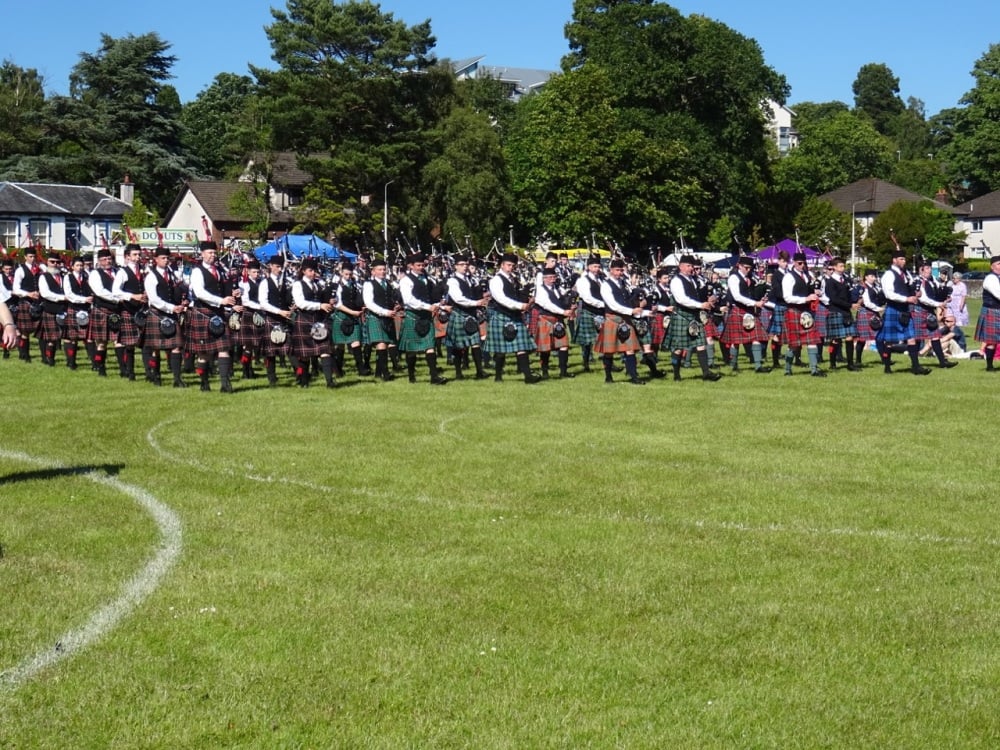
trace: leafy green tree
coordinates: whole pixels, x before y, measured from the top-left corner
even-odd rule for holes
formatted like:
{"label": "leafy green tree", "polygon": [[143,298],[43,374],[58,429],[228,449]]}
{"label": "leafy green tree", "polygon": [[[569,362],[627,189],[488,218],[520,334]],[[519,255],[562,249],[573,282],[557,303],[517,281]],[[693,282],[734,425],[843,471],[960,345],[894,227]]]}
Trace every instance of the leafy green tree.
{"label": "leafy green tree", "polygon": [[834,101],[822,103],[808,102],[799,103],[789,106],[795,113],[793,125],[802,138],[808,137],[808,133],[814,125],[832,119],[834,116],[851,111],[848,105],[839,101]]}
{"label": "leafy green tree", "polygon": [[23,69],[6,59],[0,66],[0,165],[15,156],[38,154],[43,134],[42,117],[45,106],[44,80],[35,69]]}
{"label": "leafy green tree", "polygon": [[892,124],[898,115],[904,111],[904,105],[899,96],[899,80],[887,65],[880,63],[869,63],[861,67],[852,86],[852,90],[855,96],[855,108],[857,112],[869,118],[877,131],[884,135],[890,134]]}
{"label": "leafy green tree", "polygon": [[[839,211],[829,202],[810,197],[805,202],[795,217],[795,224],[798,228],[800,242],[806,246],[822,249],[831,249],[836,252],[843,254],[845,258],[849,255],[851,247],[851,216]],[[855,226],[855,242],[859,240],[862,234],[860,226]]]}
{"label": "leafy green tree", "polygon": [[955,233],[954,228],[954,217],[948,212],[935,206],[931,200],[918,202],[898,201],[877,216],[868,228],[863,244],[870,261],[881,267],[887,266],[890,259],[890,251],[895,248],[890,235],[894,233],[901,246],[911,249],[913,254],[918,254],[928,258],[954,259],[964,240],[965,232]]}
{"label": "leafy green tree", "polygon": [[730,250],[733,243],[733,235],[737,227],[736,222],[725,216],[716,220],[706,237],[706,247],[711,250],[726,251]]}
{"label": "leafy green tree", "polygon": [[181,121],[184,127],[182,141],[193,162],[203,175],[214,178],[232,177],[234,168],[241,168],[251,153],[267,146],[256,138],[247,138],[247,130],[259,132],[254,83],[250,77],[220,72],[209,86],[199,92],[195,99],[182,107]]}

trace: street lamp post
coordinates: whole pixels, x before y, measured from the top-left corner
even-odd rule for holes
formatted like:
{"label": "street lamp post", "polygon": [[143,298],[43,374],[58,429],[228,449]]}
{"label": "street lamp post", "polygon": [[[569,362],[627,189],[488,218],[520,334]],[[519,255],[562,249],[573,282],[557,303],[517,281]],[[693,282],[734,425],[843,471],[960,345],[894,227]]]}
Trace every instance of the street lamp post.
{"label": "street lamp post", "polygon": [[384,204],[383,229],[384,251],[388,256],[389,241],[388,228],[389,203],[388,205],[388,186],[394,183],[396,179],[393,179],[384,184]]}
{"label": "street lamp post", "polygon": [[865,198],[852,203],[852,212],[851,216],[852,220],[851,230],[851,272],[853,276],[856,276],[856,226],[855,209],[858,204],[863,203],[870,202],[872,198]]}

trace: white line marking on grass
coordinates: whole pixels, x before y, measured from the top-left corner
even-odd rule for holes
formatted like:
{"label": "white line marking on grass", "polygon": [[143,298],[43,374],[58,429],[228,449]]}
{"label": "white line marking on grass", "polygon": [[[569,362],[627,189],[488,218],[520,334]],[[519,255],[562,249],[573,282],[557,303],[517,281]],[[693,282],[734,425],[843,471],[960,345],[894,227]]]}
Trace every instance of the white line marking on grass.
{"label": "white line marking on grass", "polygon": [[840,528],[823,528],[803,526],[791,526],[780,524],[769,524],[758,526],[737,522],[725,522],[695,521],[688,524],[698,528],[761,534],[771,533],[778,534],[794,534],[808,536],[852,537],[878,539],[906,543],[965,546],[1000,546],[1000,540],[991,538],[979,539],[968,537],[952,537],[929,533],[917,533],[878,529],[868,530],[848,527]]}
{"label": "white line marking on grass", "polygon": [[[123,586],[120,595],[96,611],[82,627],[68,631],[57,638],[55,646],[39,652],[12,668],[0,673],[0,692],[14,690],[41,671],[89,646],[111,630],[153,592],[179,557],[182,549],[182,523],[174,511],[144,490],[97,471],[90,471],[79,475],[130,497],[153,517],[160,531],[160,543],[155,555]],[[38,466],[62,469],[70,468],[60,463],[0,449],[0,457]]]}
{"label": "white line marking on grass", "polygon": [[448,430],[447,427],[450,423],[458,420],[464,418],[467,414],[461,414],[443,419],[439,424],[438,429],[439,433],[451,437],[458,439],[461,437],[453,433]]}

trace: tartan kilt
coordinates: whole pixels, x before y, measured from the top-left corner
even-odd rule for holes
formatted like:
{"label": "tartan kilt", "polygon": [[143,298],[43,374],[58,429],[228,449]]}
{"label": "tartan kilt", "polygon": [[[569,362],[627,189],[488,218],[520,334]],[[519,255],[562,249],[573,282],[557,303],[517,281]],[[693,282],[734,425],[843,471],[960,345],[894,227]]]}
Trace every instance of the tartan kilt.
{"label": "tartan kilt", "polygon": [[912,319],[914,328],[915,338],[923,340],[940,340],[941,336],[940,331],[939,321],[932,332],[927,329],[927,323],[932,317],[937,322],[937,313],[921,305],[916,305],[911,308]]}
{"label": "tartan kilt", "polygon": [[709,319],[705,324],[706,339],[707,338],[715,340],[720,340],[721,334],[714,314],[710,314]]}
{"label": "tartan kilt", "polygon": [[89,336],[91,340],[98,342],[115,342],[117,339],[117,334],[108,329],[108,317],[116,312],[94,305],[93,304],[90,313]]}
{"label": "tartan kilt", "polygon": [[598,328],[594,319],[594,313],[587,309],[581,306],[578,314],[575,334],[573,343],[583,346],[594,344],[598,336]]}
{"label": "tartan kilt", "polygon": [[[454,348],[462,349],[480,346],[482,342],[480,334],[480,327],[475,315],[468,315],[463,311],[456,307],[453,311],[447,327],[447,331],[446,338],[450,346]],[[466,333],[464,329],[465,320],[471,317],[476,323],[476,330],[470,334]]]}
{"label": "tartan kilt", "polygon": [[197,307],[187,309],[188,327],[186,343],[186,349],[193,354],[204,355],[217,354],[226,351],[230,348],[229,327],[224,325],[223,333],[217,337],[213,336],[209,331],[209,319],[216,314],[221,316],[221,310],[217,313],[210,308],[206,309]]}
{"label": "tartan kilt", "polygon": [[[439,315],[435,315],[433,321],[434,333],[435,339],[444,338],[447,336],[448,323],[444,322],[441,322]],[[449,323],[450,321],[450,315],[449,317]]]}
{"label": "tartan kilt", "polygon": [[751,330],[743,329],[743,315],[752,311],[741,308],[736,305],[731,305],[727,314],[722,335],[722,344],[727,347],[749,344],[756,342],[762,342],[767,338],[759,316],[755,314],[755,324]]}
{"label": "tartan kilt", "polygon": [[[512,353],[533,351],[537,348],[534,340],[529,336],[527,327],[524,323],[521,314],[513,312],[509,315],[494,309],[489,309],[488,314],[486,341],[483,346],[484,350],[490,353]],[[511,341],[507,341],[503,335],[503,328],[508,323],[513,323],[517,330],[515,338]]]}
{"label": "tartan kilt", "polygon": [[867,341],[876,338],[877,332],[871,328],[871,322],[874,312],[863,306],[859,308],[856,319],[856,338]]}
{"label": "tartan kilt", "polygon": [[25,337],[38,334],[41,328],[41,319],[33,319],[30,314],[31,300],[19,300],[15,313],[15,323],[21,335]]}
{"label": "tartan kilt", "polygon": [[787,310],[787,306],[783,304],[776,304],[765,332],[770,336],[778,336],[780,338],[784,332],[784,327],[785,317]]}
{"label": "tartan kilt", "polygon": [[[550,352],[569,347],[570,342],[568,321],[564,318],[542,312],[537,317],[537,334],[534,338],[538,352]],[[557,322],[562,322],[566,328],[566,332],[562,338],[556,338],[553,329]]]}
{"label": "tartan kilt", "polygon": [[[183,337],[180,323],[176,316],[169,316],[161,311],[150,309],[147,319],[144,332],[144,346],[157,350],[166,350],[183,347]],[[163,334],[160,329],[160,321],[168,317],[173,317],[177,323],[174,334],[168,337]]]}
{"label": "tartan kilt", "polygon": [[1000,344],[1000,309],[983,307],[980,312],[975,331],[974,337],[976,341],[989,345],[995,345]]}
{"label": "tartan kilt", "polygon": [[142,339],[142,332],[136,324],[133,317],[134,313],[123,310],[119,314],[121,317],[121,325],[117,339],[118,343],[126,347],[134,347],[139,345]]}
{"label": "tartan kilt", "polygon": [[803,329],[799,319],[804,310],[801,308],[789,307],[785,313],[784,329],[781,343],[793,348],[803,346],[816,346],[820,344],[821,340],[817,324],[808,330]]}
{"label": "tartan kilt", "polygon": [[541,309],[533,305],[527,313],[527,325],[529,335],[537,342],[539,322],[542,313]]}
{"label": "tartan kilt", "polygon": [[92,313],[87,306],[75,308],[71,306],[68,311],[67,316],[67,325],[64,334],[64,338],[71,341],[76,341],[87,340],[89,336],[90,323],[82,327],[76,322],[76,313],[80,310],[86,310],[92,317]]}
{"label": "tartan kilt", "polygon": [[655,312],[650,322],[651,339],[653,348],[657,351],[661,349],[664,340],[667,334],[667,329],[665,323],[669,324],[669,319],[663,312]]}
{"label": "tartan kilt", "polygon": [[852,338],[856,335],[856,325],[852,322],[849,326],[844,324],[842,316],[842,311],[835,309],[831,309],[828,313],[826,325],[826,334],[825,338],[828,340]]}
{"label": "tartan kilt", "polygon": [[700,312],[685,310],[678,307],[670,319],[668,328],[662,343],[661,349],[665,351],[691,350],[707,346],[707,342],[705,326],[701,324],[699,335],[694,337],[690,336],[688,329],[692,321],[700,321]]}
{"label": "tartan kilt", "polygon": [[[332,340],[334,345],[351,345],[356,342],[363,343],[363,332],[365,328],[363,317],[355,317],[338,310],[334,312],[331,318],[332,334]],[[341,329],[341,323],[349,318],[354,323],[351,335],[345,335]]]}
{"label": "tartan kilt", "polygon": [[760,321],[765,333],[768,334],[773,316],[773,311],[765,306],[760,309]]}
{"label": "tartan kilt", "polygon": [[[412,310],[407,309],[405,313],[399,335],[398,348],[400,352],[425,352],[435,348],[435,328],[431,313],[428,311]],[[418,335],[415,329],[416,324],[419,319],[426,320],[430,325],[428,333],[423,336]]]}
{"label": "tartan kilt", "polygon": [[329,327],[330,321],[328,314],[321,311],[310,311],[298,310],[292,323],[289,337],[291,354],[302,359],[332,354],[332,347],[329,332],[325,339],[318,341],[309,334],[315,322],[325,322]]}
{"label": "tartan kilt", "polygon": [[65,329],[57,324],[56,313],[43,312],[38,331],[38,338],[42,341],[57,341],[63,339],[65,334]]}
{"label": "tartan kilt", "polygon": [[899,315],[901,311],[891,306],[886,306],[883,316],[883,327],[876,333],[876,340],[889,342],[904,341],[915,337],[915,332],[914,323],[911,314],[911,318],[906,326],[902,325]]}
{"label": "tartan kilt", "polygon": [[366,342],[372,344],[384,343],[390,345],[395,345],[397,340],[395,321],[393,317],[380,317],[369,311],[364,316],[365,337]]}
{"label": "tartan kilt", "polygon": [[[283,356],[288,354],[290,350],[290,322],[281,317],[271,314],[265,314],[266,321],[261,343],[261,351],[264,357],[270,357]],[[276,344],[271,341],[270,334],[278,325],[286,331],[286,340],[281,344]]]}
{"label": "tartan kilt", "polygon": [[[597,339],[594,344],[594,352],[600,354],[635,353],[641,349],[640,343],[634,327],[631,323],[631,318],[627,319],[615,313],[607,313]],[[624,342],[619,341],[617,334],[618,326],[623,323],[628,324],[630,331],[629,338]]]}
{"label": "tartan kilt", "polygon": [[825,340],[830,338],[827,334],[827,324],[829,316],[829,310],[827,306],[820,303],[814,313],[815,319],[815,327],[819,332],[821,340]]}
{"label": "tartan kilt", "polygon": [[240,316],[240,329],[237,331],[230,331],[231,339],[234,347],[244,348],[253,350],[258,349],[261,345],[261,336],[264,330],[264,327],[258,327],[253,324],[253,316],[255,312],[260,313],[260,311],[244,309]]}

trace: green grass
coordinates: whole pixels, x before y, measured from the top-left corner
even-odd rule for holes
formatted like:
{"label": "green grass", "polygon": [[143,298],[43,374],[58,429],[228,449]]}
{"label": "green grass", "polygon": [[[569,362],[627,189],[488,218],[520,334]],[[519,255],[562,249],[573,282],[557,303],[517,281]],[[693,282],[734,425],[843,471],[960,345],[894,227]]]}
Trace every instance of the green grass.
{"label": "green grass", "polygon": [[[6,423],[0,447],[71,467],[114,466],[120,481],[143,489],[177,513],[183,524],[183,553],[155,592],[97,642],[16,685],[0,686],[0,748],[661,747],[995,747],[1000,739],[999,534],[995,481],[999,460],[989,432],[998,380],[975,361],[929,375],[836,372],[826,379],[742,374],[713,384],[692,380],[606,387],[598,374],[526,387],[511,375],[506,382],[360,384],[333,391],[265,388],[238,380],[233,396],[164,389],[10,361],[0,363],[9,414],[31,417]],[[11,457],[1,473],[0,670],[9,670],[84,622],[152,555],[160,543],[156,524],[132,498],[70,471],[50,471]]]}

